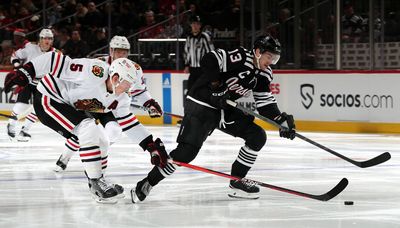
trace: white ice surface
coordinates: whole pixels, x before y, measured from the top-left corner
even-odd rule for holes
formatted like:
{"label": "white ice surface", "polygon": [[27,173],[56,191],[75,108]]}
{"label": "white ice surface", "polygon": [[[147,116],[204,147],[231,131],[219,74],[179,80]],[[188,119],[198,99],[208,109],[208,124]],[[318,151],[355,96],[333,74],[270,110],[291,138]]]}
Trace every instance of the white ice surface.
{"label": "white ice surface", "polygon": [[[6,121],[0,123],[1,130],[0,135],[0,227],[39,227],[117,227],[258,227],[345,228],[349,227],[366,228],[400,228],[400,135],[309,133],[302,134],[344,155],[360,161],[374,157],[386,151],[391,153],[393,159],[376,167],[361,169],[299,139],[292,141],[279,138],[275,132],[267,132],[268,138],[267,144],[259,154],[255,165],[249,173],[248,178],[283,187],[314,194],[325,193],[344,177],[349,179],[349,185],[340,195],[328,202],[321,202],[261,187],[261,197],[257,200],[236,200],[228,197],[228,179],[181,167],[172,176],[153,188],[149,197],[141,204],[131,204],[129,190],[151,170],[148,153],[142,151],[140,147],[131,143],[125,136],[112,146],[109,155],[108,179],[125,187],[126,198],[113,205],[98,204],[91,198],[78,156],[74,156],[69,163],[67,171],[61,174],[54,173],[52,170],[64,146],[64,139],[41,124],[34,125],[31,132],[34,139],[27,143],[10,142],[6,134]],[[192,164],[227,173],[236,157],[243,141],[216,131],[209,138]],[[148,127],[152,133],[163,140],[168,151],[174,149],[178,127]],[[345,206],[343,201],[354,201],[354,206]]]}

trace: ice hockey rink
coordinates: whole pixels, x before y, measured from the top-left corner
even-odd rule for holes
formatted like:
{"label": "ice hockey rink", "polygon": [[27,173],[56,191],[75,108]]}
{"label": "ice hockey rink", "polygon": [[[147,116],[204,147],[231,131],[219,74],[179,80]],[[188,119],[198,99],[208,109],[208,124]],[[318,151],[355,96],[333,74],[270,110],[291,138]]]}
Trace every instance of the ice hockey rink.
{"label": "ice hockey rink", "polygon": [[[91,197],[78,155],[72,158],[66,171],[60,175],[52,170],[64,146],[64,139],[41,124],[34,125],[32,131],[33,139],[27,143],[10,142],[6,134],[6,121],[0,121],[0,227],[131,227],[291,227],[312,228],[316,227],[333,228],[361,227],[366,228],[400,228],[400,135],[311,133],[302,133],[306,136],[346,156],[359,161],[367,160],[386,151],[391,153],[393,159],[375,167],[363,169],[342,160],[327,152],[299,139],[292,141],[279,138],[276,132],[267,132],[268,138],[267,144],[259,154],[255,165],[249,173],[248,178],[290,189],[315,194],[321,194],[330,190],[344,177],[348,178],[350,184],[339,196],[327,202],[313,200],[261,187],[261,197],[257,200],[236,200],[228,197],[228,179],[181,167],[175,173],[172,177],[165,180],[153,189],[149,197],[141,204],[131,204],[129,190],[150,171],[149,154],[130,142],[126,135],[110,148],[107,173],[108,180],[125,186],[126,196],[116,204],[108,205],[96,203]],[[229,173],[231,164],[235,159],[243,142],[216,130],[206,142],[198,156],[192,164],[223,172]],[[163,127],[148,126],[149,130],[164,141],[168,151],[176,147],[175,139],[179,129],[175,126]],[[355,201],[353,206],[344,205],[344,201]]]}

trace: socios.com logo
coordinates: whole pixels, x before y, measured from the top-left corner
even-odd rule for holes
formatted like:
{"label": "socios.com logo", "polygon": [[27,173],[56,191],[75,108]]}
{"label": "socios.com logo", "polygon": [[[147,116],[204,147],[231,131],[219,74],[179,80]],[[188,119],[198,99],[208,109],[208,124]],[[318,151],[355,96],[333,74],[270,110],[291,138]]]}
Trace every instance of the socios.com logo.
{"label": "socios.com logo", "polygon": [[310,84],[302,84],[300,87],[300,92],[302,99],[302,101],[301,101],[303,105],[306,109],[309,109],[313,103],[314,99],[313,98],[315,92],[314,87],[314,85]]}

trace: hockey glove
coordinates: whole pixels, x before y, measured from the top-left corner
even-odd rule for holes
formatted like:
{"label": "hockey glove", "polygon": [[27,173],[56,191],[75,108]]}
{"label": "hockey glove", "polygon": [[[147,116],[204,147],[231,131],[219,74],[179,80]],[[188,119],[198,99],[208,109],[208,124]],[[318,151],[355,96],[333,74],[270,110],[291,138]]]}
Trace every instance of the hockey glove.
{"label": "hockey glove", "polygon": [[296,132],[295,127],[294,119],[292,115],[287,114],[287,113],[284,112],[274,118],[274,121],[280,125],[281,125],[280,130],[279,128],[280,137],[288,138],[289,139],[293,140],[295,137]]}
{"label": "hockey glove", "polygon": [[162,116],[163,114],[163,112],[159,104],[153,99],[149,99],[151,100],[146,101],[143,106],[147,108],[148,108],[148,112],[151,118],[157,118]]}
{"label": "hockey glove", "polygon": [[[6,93],[10,92],[12,88],[14,85],[25,86],[32,81],[32,77],[33,78],[29,72],[31,72],[33,70],[33,66],[30,62],[23,67],[17,70],[18,71],[11,72],[8,74],[6,76],[4,83],[4,90]],[[26,70],[25,68],[26,65]]]}
{"label": "hockey glove", "polygon": [[218,85],[220,86],[212,87],[211,86],[211,91],[210,104],[214,107],[218,109],[227,109],[230,107],[227,103],[226,101],[230,98],[228,91],[228,88],[224,85]]}
{"label": "hockey glove", "polygon": [[165,168],[168,162],[168,159],[169,157],[162,142],[158,137],[154,142],[148,144],[147,150],[150,152],[151,158],[151,164],[155,165],[161,168]]}

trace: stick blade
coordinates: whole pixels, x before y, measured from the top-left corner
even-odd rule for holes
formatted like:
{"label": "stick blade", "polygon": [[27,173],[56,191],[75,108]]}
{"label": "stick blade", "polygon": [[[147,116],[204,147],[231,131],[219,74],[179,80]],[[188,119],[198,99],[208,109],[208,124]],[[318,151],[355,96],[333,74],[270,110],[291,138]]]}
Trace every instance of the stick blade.
{"label": "stick blade", "polygon": [[391,154],[388,152],[384,152],[386,153],[381,154],[378,156],[366,161],[360,163],[360,166],[361,168],[365,168],[377,165],[385,162],[391,159]]}
{"label": "stick blade", "polygon": [[320,195],[313,198],[322,201],[328,201],[333,198],[335,197],[343,191],[347,186],[349,182],[347,178],[343,178],[337,185],[328,192],[322,195]]}

